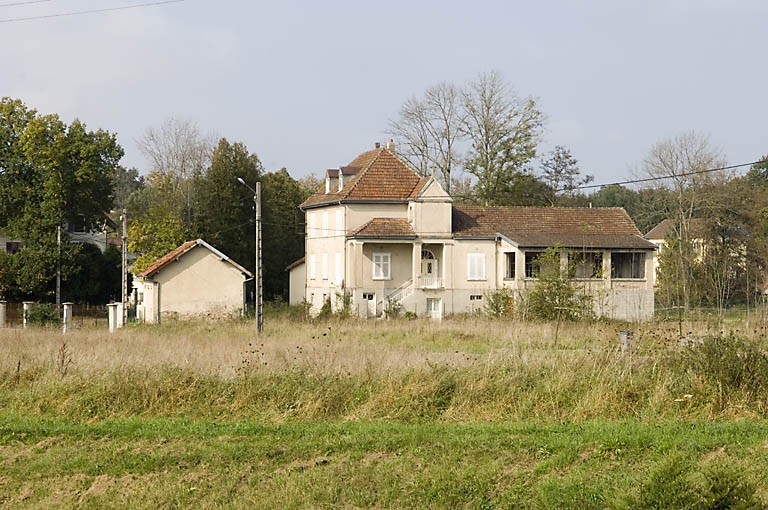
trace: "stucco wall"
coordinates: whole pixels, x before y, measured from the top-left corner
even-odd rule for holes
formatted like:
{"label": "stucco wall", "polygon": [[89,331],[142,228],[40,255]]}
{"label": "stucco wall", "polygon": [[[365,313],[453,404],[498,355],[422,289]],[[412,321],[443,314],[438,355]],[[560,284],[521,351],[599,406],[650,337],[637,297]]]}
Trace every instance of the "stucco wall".
{"label": "stucco wall", "polygon": [[292,268],[289,273],[289,301],[290,305],[297,305],[302,303],[305,298],[306,283],[306,262]]}
{"label": "stucco wall", "polygon": [[[161,317],[185,317],[201,315],[223,316],[242,313],[244,298],[244,275],[228,262],[223,261],[213,253],[204,247],[198,246],[183,255],[178,261],[170,263],[152,277],[158,285],[157,302]],[[145,289],[145,303],[147,298]]]}

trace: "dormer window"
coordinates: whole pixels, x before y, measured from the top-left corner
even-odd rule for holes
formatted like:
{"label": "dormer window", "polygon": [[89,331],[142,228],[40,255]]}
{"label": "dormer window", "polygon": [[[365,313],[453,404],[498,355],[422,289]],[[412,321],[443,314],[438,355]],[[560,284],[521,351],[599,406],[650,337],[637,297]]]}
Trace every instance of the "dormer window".
{"label": "dormer window", "polygon": [[339,176],[340,172],[338,169],[328,169],[326,173],[326,179],[325,194],[334,193],[341,189]]}

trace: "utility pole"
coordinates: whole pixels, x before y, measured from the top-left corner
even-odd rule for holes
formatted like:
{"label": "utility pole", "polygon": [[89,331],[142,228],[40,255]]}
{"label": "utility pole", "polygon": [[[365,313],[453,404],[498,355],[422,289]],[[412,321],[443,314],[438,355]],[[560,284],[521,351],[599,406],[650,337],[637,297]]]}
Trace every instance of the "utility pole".
{"label": "utility pole", "polygon": [[56,281],[55,298],[56,304],[58,307],[61,303],[61,226],[60,223],[57,227],[57,266]]}
{"label": "utility pole", "polygon": [[256,319],[257,329],[257,333],[263,332],[263,291],[262,268],[261,218],[261,183],[257,181],[255,190],[246,183],[243,178],[239,177],[236,180],[254,193],[255,229],[255,266],[254,281],[256,289],[254,308],[255,306],[254,314]]}
{"label": "utility pole", "polygon": [[122,243],[122,290],[121,295],[123,316],[122,324],[125,326],[127,322],[127,296],[128,292],[127,277],[127,213],[125,207],[122,211],[122,214],[120,218],[122,221],[122,235],[121,239]]}

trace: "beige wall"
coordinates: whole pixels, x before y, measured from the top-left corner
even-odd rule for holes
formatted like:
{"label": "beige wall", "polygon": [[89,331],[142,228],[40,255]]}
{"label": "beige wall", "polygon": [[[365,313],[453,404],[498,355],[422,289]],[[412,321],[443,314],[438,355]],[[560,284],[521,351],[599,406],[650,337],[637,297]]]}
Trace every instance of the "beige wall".
{"label": "beige wall", "polygon": [[306,284],[307,284],[306,275],[306,262],[292,268],[289,273],[289,305],[297,305],[302,303],[305,298]]}
{"label": "beige wall", "polygon": [[175,262],[170,263],[153,276],[152,280],[157,284],[157,289],[153,296],[153,287],[144,284],[144,308],[145,318],[149,323],[156,313],[152,308],[156,303],[161,318],[170,317],[180,318],[205,315],[221,316],[238,315],[242,313],[244,301],[244,284],[245,276],[233,265],[221,259],[205,247],[197,246],[185,254]]}
{"label": "beige wall", "polygon": [[452,229],[451,218],[451,203],[444,201],[416,201],[409,204],[409,220],[415,232],[421,236],[428,237],[442,236],[449,235]]}
{"label": "beige wall", "polygon": [[347,232],[352,232],[359,228],[374,218],[396,218],[407,219],[408,204],[404,203],[400,204],[346,204],[346,228]]}

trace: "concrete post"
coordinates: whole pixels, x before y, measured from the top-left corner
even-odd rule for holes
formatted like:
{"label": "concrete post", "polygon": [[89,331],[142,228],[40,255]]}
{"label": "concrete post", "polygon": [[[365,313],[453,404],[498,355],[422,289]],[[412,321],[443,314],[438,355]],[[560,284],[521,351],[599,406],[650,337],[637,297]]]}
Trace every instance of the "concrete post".
{"label": "concrete post", "polygon": [[125,307],[123,303],[116,303],[117,307],[117,316],[116,327],[117,329],[121,328],[125,326],[125,315],[124,311]]}
{"label": "concrete post", "polygon": [[6,326],[6,318],[7,302],[5,301],[0,301],[0,329],[5,328]]}
{"label": "concrete post", "polygon": [[72,319],[73,303],[69,302],[66,302],[62,304],[63,306],[63,311],[62,330],[65,335],[71,327]]}
{"label": "concrete post", "polygon": [[631,350],[631,346],[633,334],[633,331],[629,330],[623,330],[619,332],[620,336],[620,346],[622,354],[629,352]]}
{"label": "concrete post", "polygon": [[23,323],[22,321],[23,328],[26,328],[28,323],[28,314],[30,313],[33,303],[34,302],[26,301],[24,302],[23,303]]}
{"label": "concrete post", "polygon": [[117,316],[118,312],[118,308],[117,303],[111,303],[107,305],[108,309],[108,314],[109,332],[112,333],[116,331],[117,327],[117,322],[118,318]]}

